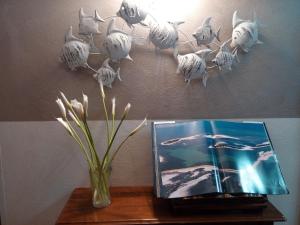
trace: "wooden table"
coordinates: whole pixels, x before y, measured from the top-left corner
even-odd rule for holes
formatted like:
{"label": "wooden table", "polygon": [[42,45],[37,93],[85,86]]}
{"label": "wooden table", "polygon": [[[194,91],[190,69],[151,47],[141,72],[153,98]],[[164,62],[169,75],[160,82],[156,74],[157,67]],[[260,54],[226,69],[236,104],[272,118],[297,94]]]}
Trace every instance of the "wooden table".
{"label": "wooden table", "polygon": [[91,191],[87,188],[78,188],[74,190],[59,217],[55,225],[77,224],[87,225],[114,224],[203,224],[212,224],[216,225],[223,224],[260,224],[269,225],[276,221],[285,221],[284,217],[270,202],[264,210],[249,213],[233,212],[210,214],[206,213],[192,214],[182,214],[174,213],[170,208],[168,202],[156,199],[153,195],[151,187],[112,187],[111,190],[112,200],[112,204],[106,208],[100,209],[96,209],[91,206]]}

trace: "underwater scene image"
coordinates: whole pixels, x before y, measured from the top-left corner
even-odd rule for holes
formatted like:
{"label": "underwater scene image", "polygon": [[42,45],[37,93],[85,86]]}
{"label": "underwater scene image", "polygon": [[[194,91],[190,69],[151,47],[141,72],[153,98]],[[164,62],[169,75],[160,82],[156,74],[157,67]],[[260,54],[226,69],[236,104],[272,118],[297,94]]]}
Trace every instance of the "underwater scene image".
{"label": "underwater scene image", "polygon": [[204,120],[200,121],[163,123],[153,123],[154,144],[157,163],[156,164],[156,181],[158,197],[169,198],[175,198],[212,193],[242,193],[265,194],[287,194],[288,192],[278,164],[278,162],[267,133],[264,123],[258,122],[243,122],[213,121]]}

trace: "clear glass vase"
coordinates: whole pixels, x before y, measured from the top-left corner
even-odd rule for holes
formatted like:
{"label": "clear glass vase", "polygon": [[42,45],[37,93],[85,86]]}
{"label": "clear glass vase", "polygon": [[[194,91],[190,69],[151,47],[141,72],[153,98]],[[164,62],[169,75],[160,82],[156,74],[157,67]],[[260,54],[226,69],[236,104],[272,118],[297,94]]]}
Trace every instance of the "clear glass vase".
{"label": "clear glass vase", "polygon": [[101,170],[98,168],[94,169],[90,168],[89,172],[90,176],[90,180],[92,192],[92,199],[93,207],[98,208],[102,208],[106,207],[111,204],[111,200],[109,187],[110,169],[111,168]]}

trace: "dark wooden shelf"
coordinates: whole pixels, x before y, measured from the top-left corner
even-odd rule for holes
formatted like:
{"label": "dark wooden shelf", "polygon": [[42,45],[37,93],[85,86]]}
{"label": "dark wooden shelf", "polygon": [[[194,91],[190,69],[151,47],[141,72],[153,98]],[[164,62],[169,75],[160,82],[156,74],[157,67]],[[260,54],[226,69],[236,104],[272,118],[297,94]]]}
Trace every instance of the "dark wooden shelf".
{"label": "dark wooden shelf", "polygon": [[58,225],[74,224],[78,225],[117,224],[203,224],[212,224],[216,225],[221,224],[274,224],[272,222],[285,221],[284,216],[270,203],[268,203],[267,207],[261,211],[247,212],[204,213],[182,214],[176,213],[172,211],[167,201],[157,199],[153,196],[152,187],[112,187],[111,190],[112,200],[112,204],[106,208],[100,209],[93,208],[91,204],[91,191],[87,188],[78,188],[74,190],[59,217],[56,223]]}

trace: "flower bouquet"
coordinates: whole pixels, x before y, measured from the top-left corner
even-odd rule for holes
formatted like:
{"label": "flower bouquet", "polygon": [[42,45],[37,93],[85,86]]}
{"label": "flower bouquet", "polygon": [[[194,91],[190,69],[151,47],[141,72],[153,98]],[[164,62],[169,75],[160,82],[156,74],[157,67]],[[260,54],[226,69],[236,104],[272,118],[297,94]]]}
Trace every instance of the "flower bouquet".
{"label": "flower bouquet", "polygon": [[[116,148],[113,148],[113,144],[116,138],[118,132],[123,122],[126,118],[131,107],[130,103],[127,104],[120,120],[117,124],[115,120],[115,106],[116,108],[115,98],[112,99],[111,104],[111,112],[109,113],[106,103],[104,88],[102,83],[100,81],[100,94],[105,115],[107,143],[106,149],[103,157],[100,159],[95,147],[94,140],[87,122],[88,112],[88,97],[83,93],[83,103],[76,100],[76,99],[69,101],[61,91],[61,94],[62,99],[58,98],[56,101],[61,111],[62,117],[56,119],[65,127],[69,135],[78,143],[78,144],[88,164],[92,193],[92,197],[93,207],[100,208],[108,206],[111,202],[109,188],[109,181],[111,169],[111,163],[119,151],[126,141],[140,130],[146,123],[146,118],[122,140]],[[74,123],[69,122],[74,120]]]}

